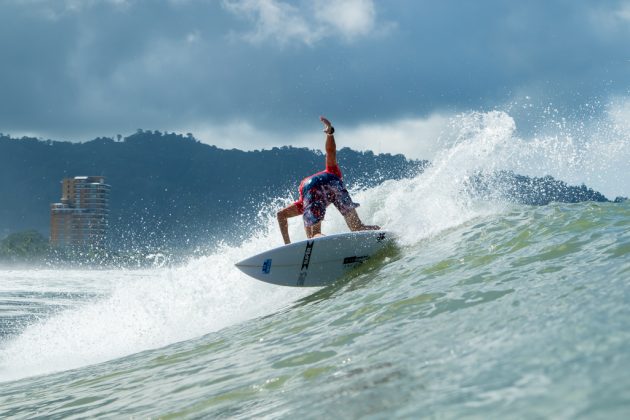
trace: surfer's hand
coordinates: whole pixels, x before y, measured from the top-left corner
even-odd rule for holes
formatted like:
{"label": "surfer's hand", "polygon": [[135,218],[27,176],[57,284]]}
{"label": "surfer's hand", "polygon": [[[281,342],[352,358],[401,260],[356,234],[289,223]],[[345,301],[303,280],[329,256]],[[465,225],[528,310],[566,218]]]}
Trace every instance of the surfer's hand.
{"label": "surfer's hand", "polygon": [[324,128],[323,130],[326,134],[331,135],[333,134],[335,130],[330,121],[323,116],[320,116],[320,121],[324,124]]}

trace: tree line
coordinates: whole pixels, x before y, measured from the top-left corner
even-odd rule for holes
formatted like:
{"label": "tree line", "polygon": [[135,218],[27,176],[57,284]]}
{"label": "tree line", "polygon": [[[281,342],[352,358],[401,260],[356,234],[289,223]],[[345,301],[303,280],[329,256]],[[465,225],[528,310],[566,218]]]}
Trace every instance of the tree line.
{"label": "tree line", "polygon": [[[102,175],[111,186],[110,205],[110,240],[117,247],[126,246],[136,248],[145,246],[190,247],[214,240],[236,240],[254,227],[256,215],[282,198],[296,198],[298,184],[303,177],[323,169],[325,156],[320,151],[303,148],[285,147],[254,151],[228,150],[201,143],[190,134],[163,133],[156,131],[139,130],[130,136],[113,138],[102,137],[83,143],[43,140],[25,137],[16,139],[0,134],[0,191],[4,204],[0,208],[0,238],[12,233],[34,229],[48,236],[50,220],[49,205],[60,200],[61,193],[60,182],[63,178],[84,175]],[[406,159],[403,155],[377,154],[342,148],[337,155],[348,185],[373,186],[387,179],[399,179],[421,172],[428,162]]]}

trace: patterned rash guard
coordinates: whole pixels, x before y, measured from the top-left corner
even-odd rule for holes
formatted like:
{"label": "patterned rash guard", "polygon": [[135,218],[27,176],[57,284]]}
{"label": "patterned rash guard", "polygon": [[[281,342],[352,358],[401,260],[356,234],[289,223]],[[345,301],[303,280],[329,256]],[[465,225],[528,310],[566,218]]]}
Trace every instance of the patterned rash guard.
{"label": "patterned rash guard", "polygon": [[343,183],[341,170],[337,164],[333,166],[326,166],[326,170],[312,175],[306,178],[300,183],[299,191],[300,197],[295,203],[299,212],[303,215],[304,225],[308,227],[314,225],[323,220],[326,212],[326,208],[332,203],[340,212],[343,216],[360,205],[353,202],[348,192]]}

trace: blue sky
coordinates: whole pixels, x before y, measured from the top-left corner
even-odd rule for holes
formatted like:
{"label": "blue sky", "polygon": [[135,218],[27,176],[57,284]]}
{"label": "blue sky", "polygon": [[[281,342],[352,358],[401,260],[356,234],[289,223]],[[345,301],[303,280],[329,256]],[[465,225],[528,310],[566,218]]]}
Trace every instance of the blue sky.
{"label": "blue sky", "polygon": [[[430,146],[418,140],[436,138],[454,114],[471,110],[516,109],[514,103],[531,103],[536,115],[549,105],[579,119],[583,110],[598,112],[630,95],[630,1],[535,0],[531,1],[321,0],[173,0],[169,1],[113,0],[0,0],[0,132],[16,135],[28,134],[47,138],[83,141],[99,136],[129,135],[139,128],[193,133],[202,140],[223,147],[252,149],[287,144],[309,147],[319,133],[318,115],[325,114],[348,133],[348,146],[403,153],[417,157],[430,153]],[[533,127],[536,117],[513,114],[522,130]]]}

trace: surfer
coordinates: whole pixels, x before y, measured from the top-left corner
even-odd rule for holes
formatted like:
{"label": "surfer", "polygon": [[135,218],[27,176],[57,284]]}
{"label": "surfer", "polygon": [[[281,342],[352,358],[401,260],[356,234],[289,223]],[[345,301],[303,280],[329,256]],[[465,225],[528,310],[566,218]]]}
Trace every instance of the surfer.
{"label": "surfer", "polygon": [[324,218],[327,206],[333,203],[344,217],[347,224],[351,231],[372,230],[379,230],[380,226],[363,224],[355,209],[360,205],[353,202],[342,180],[342,174],[336,159],[336,145],[334,135],[334,126],[324,117],[319,117],[324,126],[323,130],[326,135],[325,149],[326,153],[326,165],[325,170],[312,175],[302,180],[299,187],[299,200],[276,213],[283,239],[286,245],[290,243],[290,239],[288,231],[288,218],[302,215],[307,238],[321,236],[321,223]]}

